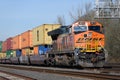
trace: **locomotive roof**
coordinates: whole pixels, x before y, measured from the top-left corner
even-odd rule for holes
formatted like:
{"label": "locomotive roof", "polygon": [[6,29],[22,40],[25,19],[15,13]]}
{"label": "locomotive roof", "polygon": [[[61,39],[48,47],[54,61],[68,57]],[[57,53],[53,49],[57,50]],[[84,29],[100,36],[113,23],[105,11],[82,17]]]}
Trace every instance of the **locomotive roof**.
{"label": "locomotive roof", "polygon": [[54,35],[58,35],[63,33],[63,31],[64,33],[63,28],[69,28],[69,26],[61,26],[61,27],[52,31],[48,32],[48,34],[49,36]]}

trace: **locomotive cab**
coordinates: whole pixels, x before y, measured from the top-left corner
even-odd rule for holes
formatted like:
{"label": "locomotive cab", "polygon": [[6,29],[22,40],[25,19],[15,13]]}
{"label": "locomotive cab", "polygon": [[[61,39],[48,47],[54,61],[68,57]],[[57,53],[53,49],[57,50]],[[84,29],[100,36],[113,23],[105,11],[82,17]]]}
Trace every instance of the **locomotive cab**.
{"label": "locomotive cab", "polygon": [[103,33],[103,29],[102,25],[96,22],[85,22],[87,23],[83,22],[78,22],[80,23],[73,24],[72,32],[76,34],[77,33],[79,33],[87,31],[93,31],[101,33]]}

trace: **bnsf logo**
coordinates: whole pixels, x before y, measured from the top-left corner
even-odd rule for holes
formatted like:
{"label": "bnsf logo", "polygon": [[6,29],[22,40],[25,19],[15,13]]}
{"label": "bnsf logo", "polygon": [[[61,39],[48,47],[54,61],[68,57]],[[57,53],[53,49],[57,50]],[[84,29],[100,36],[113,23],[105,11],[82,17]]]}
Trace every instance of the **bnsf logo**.
{"label": "bnsf logo", "polygon": [[80,43],[93,41],[104,41],[104,38],[79,38],[76,42],[76,43]]}

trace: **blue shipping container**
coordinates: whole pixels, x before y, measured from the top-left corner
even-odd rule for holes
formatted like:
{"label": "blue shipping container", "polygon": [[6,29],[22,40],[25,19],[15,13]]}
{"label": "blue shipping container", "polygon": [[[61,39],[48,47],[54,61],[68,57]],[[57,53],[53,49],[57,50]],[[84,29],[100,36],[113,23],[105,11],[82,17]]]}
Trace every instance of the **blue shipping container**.
{"label": "blue shipping container", "polygon": [[40,55],[42,54],[46,54],[47,51],[50,50],[50,46],[46,45],[43,45],[39,46],[39,47],[38,51]]}
{"label": "blue shipping container", "polygon": [[21,56],[21,50],[16,50],[16,56],[19,57]]}

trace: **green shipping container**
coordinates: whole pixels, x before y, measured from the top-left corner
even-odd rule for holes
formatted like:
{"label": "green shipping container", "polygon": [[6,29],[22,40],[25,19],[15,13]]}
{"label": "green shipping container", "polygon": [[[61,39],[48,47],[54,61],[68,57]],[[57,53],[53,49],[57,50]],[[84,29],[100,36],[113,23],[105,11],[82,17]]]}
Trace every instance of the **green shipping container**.
{"label": "green shipping container", "polygon": [[9,58],[13,56],[13,51],[12,50],[8,50],[7,52],[6,50],[6,57]]}
{"label": "green shipping container", "polygon": [[2,50],[2,41],[0,41],[0,53]]}

